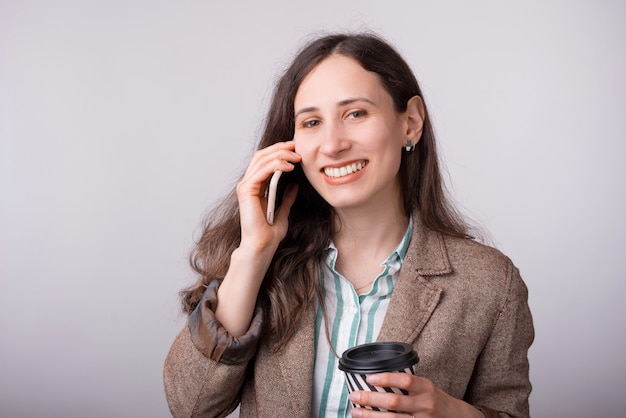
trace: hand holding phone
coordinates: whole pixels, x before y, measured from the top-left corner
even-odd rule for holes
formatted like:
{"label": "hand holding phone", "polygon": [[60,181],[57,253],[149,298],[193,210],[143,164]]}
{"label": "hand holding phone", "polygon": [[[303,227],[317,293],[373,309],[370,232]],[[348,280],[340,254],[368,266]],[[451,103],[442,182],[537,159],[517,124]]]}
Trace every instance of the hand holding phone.
{"label": "hand holding phone", "polygon": [[278,170],[273,173],[273,174],[270,180],[266,196],[268,199],[267,211],[266,220],[269,225],[273,225],[274,221],[274,217],[276,208],[276,197],[279,179],[282,174],[282,171]]}

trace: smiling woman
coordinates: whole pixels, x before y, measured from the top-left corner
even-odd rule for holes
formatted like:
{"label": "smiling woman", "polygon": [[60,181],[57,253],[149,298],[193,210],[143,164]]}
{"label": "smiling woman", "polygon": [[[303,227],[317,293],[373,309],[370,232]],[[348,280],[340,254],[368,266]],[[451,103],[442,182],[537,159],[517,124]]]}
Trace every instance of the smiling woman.
{"label": "smiling woman", "polygon": [[[388,43],[373,35],[338,34],[321,37],[303,48],[277,84],[260,145],[235,189],[207,219],[202,236],[192,255],[193,266],[200,276],[196,284],[183,292],[183,307],[189,315],[188,325],[178,334],[165,363],[165,385],[171,412],[176,416],[223,416],[241,405],[241,416],[271,417],[350,416],[449,417],[528,416],[529,383],[527,352],[533,338],[533,325],[527,302],[527,291],[517,269],[505,255],[470,238],[467,225],[448,202],[443,191],[433,132],[423,97],[410,67]],[[377,340],[407,343],[420,355],[415,374],[385,373],[367,376],[368,384],[398,389],[393,392],[348,391],[338,366],[338,355],[352,347]],[[286,187],[272,225],[265,218],[268,201],[264,192],[273,173],[280,169]]]}
{"label": "smiling woman", "polygon": [[[359,208],[372,216],[378,210],[402,213],[403,205],[399,171],[402,153],[398,152],[408,142],[417,143],[422,133],[424,115],[422,101],[416,96],[408,102],[407,109],[400,113],[396,111],[391,95],[386,91],[376,74],[366,70],[354,59],[338,54],[327,58],[311,71],[301,84],[295,97],[294,105],[296,110],[294,140],[297,152],[302,158],[301,165],[306,177],[323,199],[333,207],[340,221],[343,217],[343,209]],[[382,207],[378,203],[382,201],[387,203]]]}

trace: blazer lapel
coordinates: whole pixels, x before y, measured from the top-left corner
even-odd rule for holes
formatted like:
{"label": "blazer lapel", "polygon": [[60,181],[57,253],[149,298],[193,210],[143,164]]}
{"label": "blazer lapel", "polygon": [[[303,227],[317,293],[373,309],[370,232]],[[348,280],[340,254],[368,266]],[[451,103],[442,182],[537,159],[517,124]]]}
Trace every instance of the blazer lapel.
{"label": "blazer lapel", "polygon": [[415,340],[427,322],[438,303],[442,293],[442,289],[428,281],[428,276],[447,274],[452,271],[442,235],[425,228],[420,221],[419,213],[414,218],[413,231],[409,248],[403,262],[403,266],[377,340],[382,341],[393,341],[411,343]]}

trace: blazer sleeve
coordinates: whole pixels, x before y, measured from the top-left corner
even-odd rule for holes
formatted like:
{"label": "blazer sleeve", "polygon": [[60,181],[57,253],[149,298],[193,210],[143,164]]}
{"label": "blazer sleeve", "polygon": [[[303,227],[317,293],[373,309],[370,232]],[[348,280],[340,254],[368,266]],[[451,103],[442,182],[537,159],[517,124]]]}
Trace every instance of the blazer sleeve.
{"label": "blazer sleeve", "polygon": [[491,416],[490,410],[497,411],[499,417],[529,417],[529,405],[528,400],[531,390],[531,384],[529,378],[528,350],[534,339],[534,330],[530,310],[527,302],[528,296],[528,291],[520,276],[518,269],[508,260],[507,272],[508,290],[500,304],[500,310],[491,334],[477,361],[467,395],[472,404],[486,406],[483,412],[487,416]]}
{"label": "blazer sleeve", "polygon": [[245,382],[249,362],[254,357],[263,325],[263,312],[258,305],[248,331],[239,338],[231,337],[216,319],[214,313],[217,302],[217,290],[221,281],[215,280],[209,285],[201,301],[189,317],[188,324],[177,336],[165,360],[164,373],[164,383],[167,401],[173,417],[219,417],[226,416],[234,410],[239,403],[241,389]]}

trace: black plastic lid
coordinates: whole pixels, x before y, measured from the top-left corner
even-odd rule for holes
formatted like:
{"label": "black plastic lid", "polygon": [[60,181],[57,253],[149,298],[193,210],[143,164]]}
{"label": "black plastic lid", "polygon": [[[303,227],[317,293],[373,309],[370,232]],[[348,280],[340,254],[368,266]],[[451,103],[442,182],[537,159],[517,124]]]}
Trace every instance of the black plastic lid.
{"label": "black plastic lid", "polygon": [[369,373],[376,373],[390,371],[401,371],[418,363],[419,359],[417,355],[410,344],[395,342],[381,342],[360,345],[349,349],[344,352],[339,362],[338,368],[345,372],[364,374]]}

